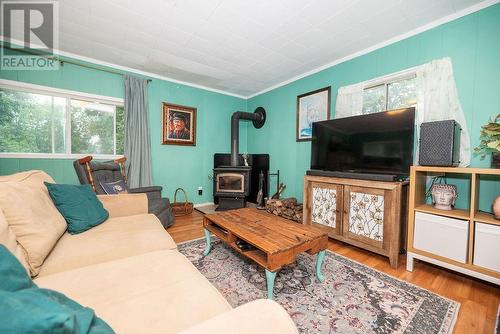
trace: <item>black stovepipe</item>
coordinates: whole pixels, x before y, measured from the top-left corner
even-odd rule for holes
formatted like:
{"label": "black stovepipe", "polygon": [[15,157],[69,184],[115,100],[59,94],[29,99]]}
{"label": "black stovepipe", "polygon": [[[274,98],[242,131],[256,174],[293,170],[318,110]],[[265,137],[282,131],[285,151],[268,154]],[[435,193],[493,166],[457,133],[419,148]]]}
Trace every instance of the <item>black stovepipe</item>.
{"label": "black stovepipe", "polygon": [[259,129],[264,125],[266,118],[266,113],[264,107],[259,107],[255,109],[254,113],[244,112],[240,111],[234,112],[231,118],[231,166],[239,166],[239,123],[240,119],[245,120],[251,120],[255,128]]}

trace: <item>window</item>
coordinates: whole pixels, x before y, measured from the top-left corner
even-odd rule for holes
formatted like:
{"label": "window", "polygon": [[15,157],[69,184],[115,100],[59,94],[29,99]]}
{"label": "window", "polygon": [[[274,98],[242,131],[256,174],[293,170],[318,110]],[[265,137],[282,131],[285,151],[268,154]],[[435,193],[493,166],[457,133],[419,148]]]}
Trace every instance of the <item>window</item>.
{"label": "window", "polygon": [[64,138],[65,130],[65,119],[66,100],[63,98],[45,95],[2,89],[0,89],[0,152],[29,153],[65,153],[65,142]]}
{"label": "window", "polygon": [[123,154],[124,146],[123,103],[117,99],[100,97],[96,98],[89,95],[57,90],[33,85],[24,85],[20,87],[5,85],[0,85],[0,153],[67,155],[73,154],[112,155]]}
{"label": "window", "polygon": [[394,80],[389,80],[386,82],[377,83],[375,86],[371,86],[363,90],[363,114],[367,114],[402,108],[411,107],[416,105],[416,79],[414,75],[411,76]]}
{"label": "window", "polygon": [[[114,154],[115,146],[117,113],[116,112],[117,107],[114,105],[90,102],[81,100],[71,99],[70,103],[71,125],[71,153],[85,153],[92,152],[95,154]],[[123,148],[122,151],[117,153],[123,153]],[[123,115],[123,111],[119,114]],[[123,118],[119,121],[123,122]]]}

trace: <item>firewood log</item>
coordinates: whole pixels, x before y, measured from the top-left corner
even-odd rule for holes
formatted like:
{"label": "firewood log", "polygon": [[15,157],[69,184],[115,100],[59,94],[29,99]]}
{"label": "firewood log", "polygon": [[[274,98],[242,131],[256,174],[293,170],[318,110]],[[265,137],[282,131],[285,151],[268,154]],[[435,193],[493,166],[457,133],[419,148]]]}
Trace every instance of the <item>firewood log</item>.
{"label": "firewood log", "polygon": [[297,222],[302,224],[303,212],[303,205],[297,202],[296,198],[292,198],[280,199],[269,199],[266,203],[266,211],[275,215],[283,217]]}

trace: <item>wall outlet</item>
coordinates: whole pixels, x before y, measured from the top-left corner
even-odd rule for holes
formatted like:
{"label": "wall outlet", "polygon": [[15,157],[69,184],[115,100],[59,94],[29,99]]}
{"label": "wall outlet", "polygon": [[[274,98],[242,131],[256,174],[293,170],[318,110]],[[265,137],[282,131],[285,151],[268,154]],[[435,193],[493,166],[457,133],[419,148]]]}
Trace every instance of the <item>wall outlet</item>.
{"label": "wall outlet", "polygon": [[201,196],[202,196],[203,192],[203,190],[202,186],[199,186],[198,189],[198,195]]}

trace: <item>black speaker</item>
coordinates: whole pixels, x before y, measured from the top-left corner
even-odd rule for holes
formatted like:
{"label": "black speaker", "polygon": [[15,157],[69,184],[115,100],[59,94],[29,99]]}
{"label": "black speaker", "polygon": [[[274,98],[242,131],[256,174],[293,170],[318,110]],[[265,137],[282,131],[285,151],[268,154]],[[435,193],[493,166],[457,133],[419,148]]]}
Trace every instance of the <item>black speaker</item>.
{"label": "black speaker", "polygon": [[460,141],[461,129],[460,124],[453,120],[447,120],[443,121],[423,122],[420,127],[419,152],[419,164],[425,166],[458,166],[459,162],[460,148]]}

